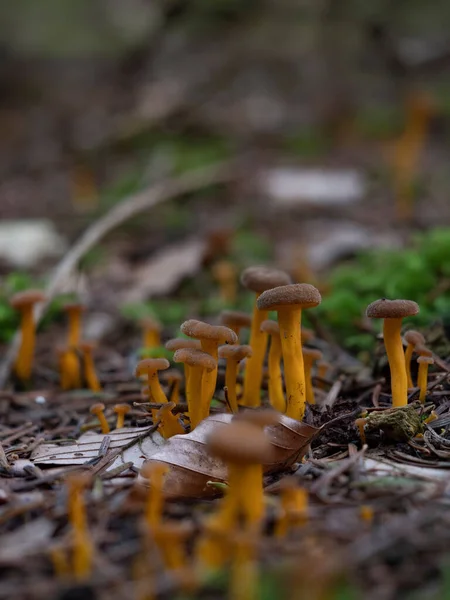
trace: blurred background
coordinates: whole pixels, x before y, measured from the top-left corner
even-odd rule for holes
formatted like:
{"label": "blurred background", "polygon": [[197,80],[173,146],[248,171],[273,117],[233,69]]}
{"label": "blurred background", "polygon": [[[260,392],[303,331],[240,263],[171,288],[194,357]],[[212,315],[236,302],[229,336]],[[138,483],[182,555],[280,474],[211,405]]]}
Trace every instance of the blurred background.
{"label": "blurred background", "polygon": [[[421,325],[445,331],[450,310],[450,182],[448,141],[450,133],[450,3],[446,1],[384,0],[371,4],[360,0],[190,0],[39,0],[18,0],[3,7],[0,16],[0,327],[1,342],[8,343],[17,323],[7,300],[12,293],[29,285],[47,285],[53,269],[87,228],[152,186],[205,168],[204,183],[189,193],[177,194],[130,219],[122,221],[85,252],[58,292],[81,294],[92,310],[87,337],[118,339],[128,319],[155,316],[168,328],[189,315],[207,317],[226,307],[248,308],[237,283],[240,269],[254,263],[274,263],[290,271],[297,280],[315,282],[325,294],[316,324],[326,336],[361,356],[371,348],[374,333],[362,317],[366,304],[379,296],[409,298],[421,303]],[[228,182],[211,184],[207,171],[223,162],[231,168]],[[50,310],[44,326],[58,317]]]}

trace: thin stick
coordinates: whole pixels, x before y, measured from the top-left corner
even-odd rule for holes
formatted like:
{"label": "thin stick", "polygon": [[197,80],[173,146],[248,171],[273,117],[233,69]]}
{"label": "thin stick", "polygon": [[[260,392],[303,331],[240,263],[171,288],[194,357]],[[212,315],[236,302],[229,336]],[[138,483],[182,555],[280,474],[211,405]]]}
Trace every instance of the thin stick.
{"label": "thin stick", "polygon": [[[105,215],[91,225],[71,248],[56,267],[45,291],[46,302],[37,306],[34,314],[35,322],[39,323],[49,304],[76,267],[82,257],[96,245],[106,234],[136,215],[147,210],[160,203],[214,184],[227,183],[237,178],[237,162],[226,162],[215,166],[196,170],[178,178],[158,183],[137,194],[131,196],[125,199]],[[20,344],[20,331],[16,333],[0,368],[0,388],[4,387],[7,381]]]}

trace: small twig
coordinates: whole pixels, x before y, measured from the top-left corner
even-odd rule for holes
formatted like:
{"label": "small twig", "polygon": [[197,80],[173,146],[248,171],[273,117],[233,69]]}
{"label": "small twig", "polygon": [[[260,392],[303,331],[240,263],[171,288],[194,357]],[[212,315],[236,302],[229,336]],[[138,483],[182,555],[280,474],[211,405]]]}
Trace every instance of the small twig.
{"label": "small twig", "polygon": [[342,388],[346,376],[341,375],[338,380],[334,382],[321,406],[322,408],[327,407],[331,407],[336,401]]}

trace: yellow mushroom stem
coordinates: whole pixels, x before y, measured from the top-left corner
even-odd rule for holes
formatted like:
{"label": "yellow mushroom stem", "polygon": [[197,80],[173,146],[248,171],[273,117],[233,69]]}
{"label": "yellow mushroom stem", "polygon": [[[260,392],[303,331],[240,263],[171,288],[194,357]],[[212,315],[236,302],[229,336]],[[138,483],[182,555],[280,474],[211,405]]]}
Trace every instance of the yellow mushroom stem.
{"label": "yellow mushroom stem", "polygon": [[372,506],[365,504],[364,504],[360,506],[360,511],[359,509],[361,519],[368,524],[372,524],[374,517],[374,510]]}
{"label": "yellow mushroom stem", "polygon": [[180,381],[179,379],[173,379],[171,383],[170,403],[172,401],[175,405],[179,403],[179,399]]}
{"label": "yellow mushroom stem", "polygon": [[158,429],[162,436],[166,439],[178,434],[184,434],[185,431],[177,415],[174,415],[172,411],[175,406],[175,404],[171,402],[162,406],[157,413],[156,418],[160,421]]}
{"label": "yellow mushroom stem", "polygon": [[301,340],[301,318],[302,310],[300,308],[287,310],[282,309],[278,311],[278,319],[284,366],[287,402],[286,411],[287,416],[300,421],[302,420],[305,412],[306,396],[304,365]]}
{"label": "yellow mushroom stem", "polygon": [[239,360],[233,360],[232,358],[228,358],[226,363],[225,384],[227,388],[227,396],[229,405],[232,413],[237,413],[238,411],[237,394],[236,389]]}
{"label": "yellow mushroom stem", "polygon": [[311,357],[304,354],[304,362],[305,384],[305,388],[306,402],[310,404],[315,404],[315,398],[313,385],[312,380],[312,369],[315,358]]}
{"label": "yellow mushroom stem", "polygon": [[282,413],[286,412],[286,402],[283,387],[283,380],[281,368],[282,349],[281,348],[281,340],[279,335],[272,335],[271,338],[268,358],[269,376],[269,400],[274,409]]}
{"label": "yellow mushroom stem", "polygon": [[101,386],[98,379],[95,368],[92,352],[91,350],[83,349],[84,373],[85,379],[88,386],[91,391],[96,392],[101,392]]}
{"label": "yellow mushroom stem", "polygon": [[246,363],[242,404],[249,407],[255,407],[260,406],[260,393],[262,378],[264,360],[267,346],[268,336],[265,332],[261,331],[261,325],[268,317],[268,311],[258,310],[256,303],[254,304],[249,344],[253,352],[252,356],[247,358]]}
{"label": "yellow mushroom stem", "polygon": [[154,530],[154,538],[162,554],[165,567],[169,570],[180,571],[186,566],[186,553],[185,540],[186,536],[182,530],[177,531],[177,527],[181,527],[178,525],[166,524],[162,523],[157,525]]}
{"label": "yellow mushroom stem", "polygon": [[281,514],[275,526],[275,535],[278,537],[284,537],[288,532],[289,526],[300,526],[304,525],[307,519],[308,505],[308,491],[305,489],[297,486],[288,488],[282,490],[281,497]]}
{"label": "yellow mushroom stem", "polygon": [[228,481],[230,489],[224,499],[224,515],[228,515],[229,520],[233,519],[234,524],[237,525],[240,514],[243,518],[244,527],[248,529],[257,529],[261,522],[264,514],[263,473],[262,465],[254,464],[228,464]]}
{"label": "yellow mushroom stem", "polygon": [[148,369],[147,376],[148,385],[150,401],[154,403],[160,404],[167,403],[168,401],[159,381],[158,371],[154,369]]}
{"label": "yellow mushroom stem", "polygon": [[33,310],[33,305],[26,306],[22,309],[21,326],[21,343],[18,355],[16,360],[14,369],[17,376],[20,380],[25,381],[29,380],[31,376],[33,358],[34,354],[36,334],[35,331],[35,324]]}
{"label": "yellow mushroom stem", "polygon": [[385,318],[383,328],[384,341],[389,363],[391,376],[392,403],[393,407],[407,406],[407,391],[408,387],[401,334],[402,318]]}
{"label": "yellow mushroom stem", "polygon": [[81,332],[81,311],[77,309],[69,310],[69,321],[68,344],[69,346],[75,348],[78,346],[80,340]]}
{"label": "yellow mushroom stem", "polygon": [[83,489],[85,484],[83,480],[79,481],[77,477],[68,483],[69,492],[69,501],[68,508],[69,520],[73,529],[73,573],[76,579],[81,580],[86,578],[91,573],[93,549],[91,541],[89,538],[86,513],[83,497]]}
{"label": "yellow mushroom stem", "polygon": [[64,360],[67,373],[67,389],[78,389],[82,388],[80,376],[79,361],[77,353],[71,349],[67,349]]}
{"label": "yellow mushroom stem", "polygon": [[93,413],[96,415],[100,423],[101,429],[103,434],[108,434],[110,431],[110,427],[106,418],[104,414],[103,410],[99,409]]}
{"label": "yellow mushroom stem", "polygon": [[159,332],[153,329],[145,328],[144,331],[144,338],[143,342],[144,344],[144,348],[153,348],[161,346],[161,341]]}
{"label": "yellow mushroom stem", "polygon": [[367,422],[367,418],[359,418],[355,420],[355,424],[358,429],[362,445],[363,443],[363,446],[366,442],[365,430],[365,426]]}
{"label": "yellow mushroom stem", "polygon": [[[323,360],[317,363],[317,377],[322,380],[326,379],[330,366],[328,362],[327,362]],[[321,387],[323,386],[322,382],[320,382]]]}
{"label": "yellow mushroom stem", "polygon": [[410,343],[408,343],[405,352],[404,356],[405,362],[405,366],[407,378],[407,384],[408,388],[413,388],[414,386],[412,378],[411,369],[411,361],[414,350],[415,345]]}
{"label": "yellow mushroom stem", "polygon": [[418,386],[420,390],[419,393],[419,402],[424,403],[426,398],[428,381],[428,370],[430,362],[427,357],[419,357],[426,360],[418,360],[419,365],[418,374]]}
{"label": "yellow mushroom stem", "polygon": [[[205,395],[205,402],[208,404],[208,414],[209,412],[209,404],[214,395],[216,387],[218,370],[217,365],[214,369],[203,374],[203,391]],[[217,364],[218,358],[218,342],[214,340],[202,339],[201,342],[201,346],[202,350],[214,358]],[[191,369],[190,374],[194,373]],[[207,396],[208,400],[206,400]],[[198,390],[197,395],[198,397]]]}
{"label": "yellow mushroom stem", "polygon": [[256,558],[256,548],[255,539],[239,532],[232,543],[233,551],[232,550],[231,569],[228,596],[229,600],[255,600],[258,596],[258,582],[259,578],[258,565]]}
{"label": "yellow mushroom stem", "polygon": [[[221,522],[219,517],[220,513],[220,508],[218,513],[210,518],[204,523],[202,532],[198,540],[195,551],[196,561],[202,569],[213,571],[220,569],[227,561],[229,554],[229,550],[227,542],[227,537],[229,529],[228,526]],[[230,528],[234,524],[230,523]]]}
{"label": "yellow mushroom stem", "polygon": [[207,388],[206,377],[207,373],[204,373],[203,366],[200,365],[196,366],[189,366],[188,373],[189,373],[187,389],[186,391],[189,416],[192,431],[196,426],[209,415],[209,404],[210,400],[207,394],[206,386]]}
{"label": "yellow mushroom stem", "polygon": [[152,530],[156,528],[160,522],[162,517],[164,502],[163,487],[165,477],[169,469],[167,465],[155,462],[145,469],[145,476],[148,477],[150,486],[149,489],[145,514],[146,525]]}

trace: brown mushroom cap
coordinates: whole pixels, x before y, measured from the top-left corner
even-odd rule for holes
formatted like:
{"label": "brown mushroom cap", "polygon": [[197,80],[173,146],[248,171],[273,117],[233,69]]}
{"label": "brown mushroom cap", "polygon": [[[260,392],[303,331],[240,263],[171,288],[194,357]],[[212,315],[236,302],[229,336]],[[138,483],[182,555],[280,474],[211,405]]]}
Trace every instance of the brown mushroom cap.
{"label": "brown mushroom cap", "polygon": [[289,275],[283,271],[265,266],[254,266],[246,269],[242,272],[240,280],[242,285],[248,289],[257,293],[261,293],[272,288],[286,285],[291,283],[291,279]]}
{"label": "brown mushroom cap", "polygon": [[104,411],[105,407],[106,406],[102,403],[94,403],[90,408],[90,413],[95,415],[96,414]]}
{"label": "brown mushroom cap", "polygon": [[261,428],[247,422],[237,421],[225,426],[217,427],[207,439],[207,448],[211,454],[220,458],[226,462],[241,464],[263,464],[271,461],[273,456],[273,450],[269,442]]}
{"label": "brown mushroom cap", "polygon": [[291,284],[273,288],[262,293],[257,300],[258,309],[263,310],[277,310],[290,307],[293,308],[307,308],[317,306],[321,301],[321,296],[319,291],[312,284]]}
{"label": "brown mushroom cap", "polygon": [[167,370],[163,373],[162,373],[161,377],[163,380],[168,382],[181,381],[183,380],[183,377],[179,370],[175,368]]}
{"label": "brown mushroom cap", "polygon": [[400,299],[392,300],[382,298],[371,303],[366,310],[366,316],[370,318],[380,318],[384,319],[389,318],[402,318],[415,315],[419,313],[419,307],[417,303],[413,301]]}
{"label": "brown mushroom cap", "polygon": [[228,326],[245,327],[251,327],[252,317],[248,313],[241,311],[225,310],[220,313],[220,318],[222,325]]}
{"label": "brown mushroom cap", "polygon": [[71,312],[76,313],[80,313],[85,311],[86,310],[86,306],[80,302],[74,301],[75,302],[70,302],[63,305],[62,310],[69,313]]}
{"label": "brown mushroom cap", "polygon": [[168,340],[165,344],[165,348],[170,351],[174,351],[178,350],[182,348],[186,348],[201,349],[201,342],[195,339],[179,338],[175,338]]}
{"label": "brown mushroom cap", "polygon": [[306,328],[302,327],[301,332],[301,337],[303,342],[307,342],[312,340],[315,336],[315,332],[313,330]]}
{"label": "brown mushroom cap", "polygon": [[127,404],[115,404],[113,408],[114,413],[118,414],[122,414],[125,415],[131,411],[131,407]]}
{"label": "brown mushroom cap", "polygon": [[226,345],[218,347],[218,354],[220,358],[234,360],[239,362],[245,358],[252,356],[253,352],[251,346],[247,345]]}
{"label": "brown mushroom cap", "polygon": [[92,341],[84,341],[79,344],[80,351],[87,352],[87,353],[91,352],[97,347],[97,343]]}
{"label": "brown mushroom cap", "polygon": [[173,359],[174,359],[174,362],[181,363],[185,363],[192,367],[200,366],[204,368],[209,372],[213,370],[217,367],[217,362],[212,356],[207,353],[200,350],[193,349],[189,348],[181,348],[175,352]]}
{"label": "brown mushroom cap", "polygon": [[280,419],[279,413],[274,410],[270,409],[261,409],[253,410],[245,410],[234,415],[232,421],[246,422],[261,428],[268,426],[275,425],[279,423]]}
{"label": "brown mushroom cap", "polygon": [[269,335],[275,336],[279,336],[280,332],[278,322],[269,319],[263,321],[260,328],[262,332],[266,333]]}
{"label": "brown mushroom cap", "polygon": [[303,356],[308,358],[312,360],[312,361],[319,360],[323,357],[322,352],[316,349],[314,349],[303,347]]}
{"label": "brown mushroom cap", "polygon": [[431,365],[434,364],[434,360],[432,357],[432,356],[425,355],[421,355],[417,358],[417,362],[420,363]]}
{"label": "brown mushroom cap", "polygon": [[158,371],[167,369],[171,366],[168,360],[164,358],[147,358],[139,361],[136,367],[135,372],[135,376],[138,377],[144,372],[149,371]]}
{"label": "brown mushroom cap", "polygon": [[414,330],[409,330],[407,331],[406,331],[403,337],[407,343],[412,345],[415,346],[420,345],[424,345],[425,343],[425,339],[423,335],[419,332]]}
{"label": "brown mushroom cap", "polygon": [[146,317],[142,319],[141,319],[139,323],[144,328],[148,330],[157,332],[159,333],[162,329],[162,324],[158,321],[155,319],[151,317]]}
{"label": "brown mushroom cap", "polygon": [[14,294],[10,299],[10,304],[13,308],[20,309],[30,306],[36,303],[45,301],[46,297],[42,291],[33,289]]}
{"label": "brown mushroom cap", "polygon": [[423,345],[419,344],[415,346],[414,351],[421,356],[426,356],[431,357],[433,353],[432,352],[430,349]]}
{"label": "brown mushroom cap", "polygon": [[236,344],[238,340],[237,336],[234,331],[224,326],[214,326],[204,322],[192,319],[186,321],[181,325],[180,329],[184,334],[194,338],[215,341],[219,344],[229,343],[230,344]]}

